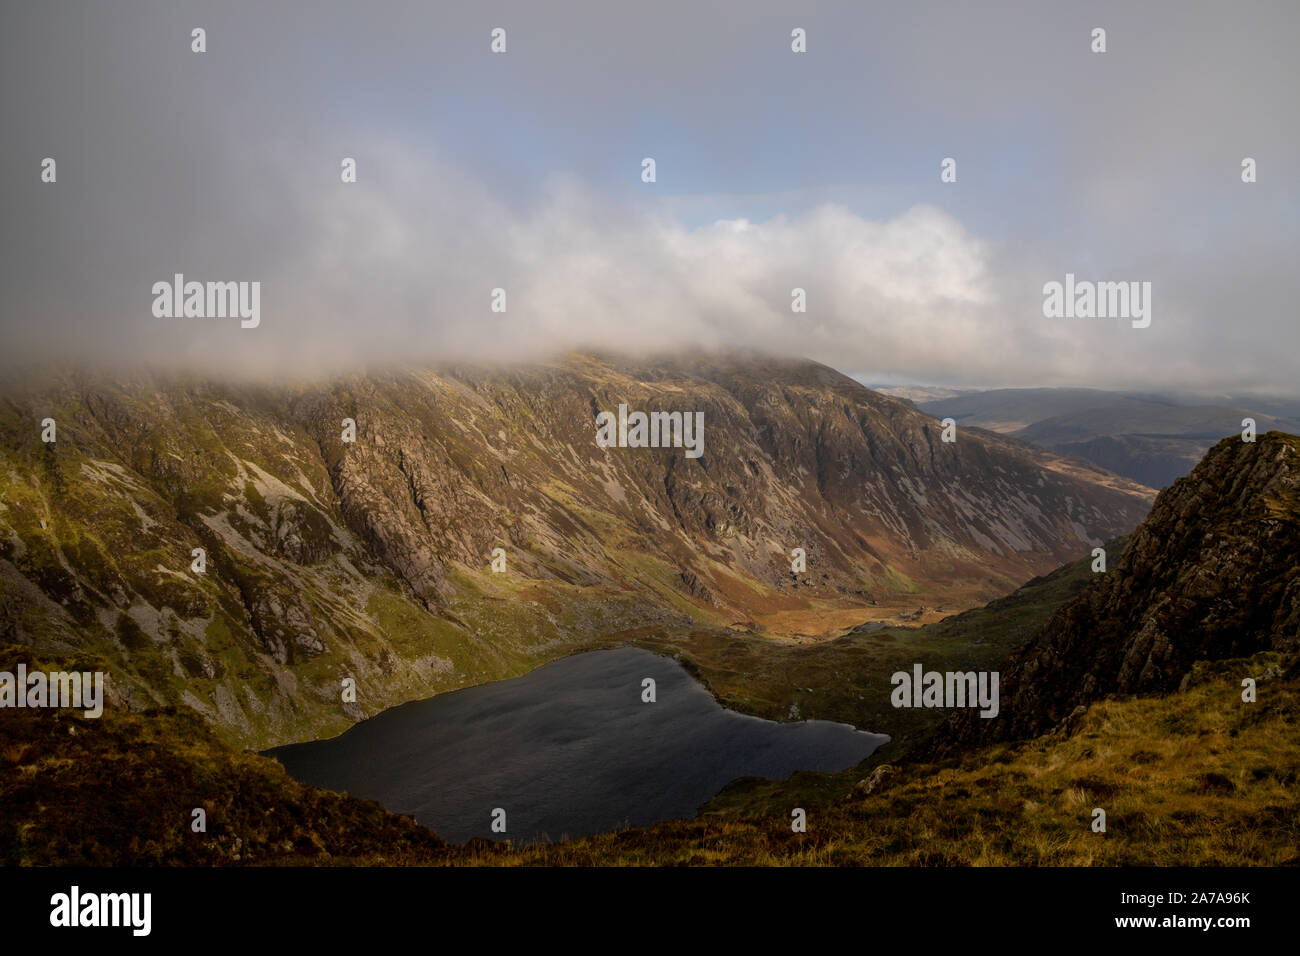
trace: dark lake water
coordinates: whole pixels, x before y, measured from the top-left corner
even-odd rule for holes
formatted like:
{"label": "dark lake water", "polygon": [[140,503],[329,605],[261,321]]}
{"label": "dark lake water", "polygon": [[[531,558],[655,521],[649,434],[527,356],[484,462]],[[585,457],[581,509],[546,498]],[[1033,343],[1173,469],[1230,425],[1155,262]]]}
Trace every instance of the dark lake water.
{"label": "dark lake water", "polygon": [[[839,771],[858,763],[889,738],[832,722],[775,723],[726,710],[673,660],[635,647],[583,653],[547,664],[522,677],[459,690],[386,710],[331,739],[268,750],[294,778],[309,784],[373,799],[394,811],[411,815],[446,839],[458,843],[475,836],[518,841],[577,836],[694,815],[699,807],[737,776],[782,778],[798,770]],[[506,834],[491,832],[493,809],[506,810]],[[657,702],[642,703],[642,679],[655,679]]]}

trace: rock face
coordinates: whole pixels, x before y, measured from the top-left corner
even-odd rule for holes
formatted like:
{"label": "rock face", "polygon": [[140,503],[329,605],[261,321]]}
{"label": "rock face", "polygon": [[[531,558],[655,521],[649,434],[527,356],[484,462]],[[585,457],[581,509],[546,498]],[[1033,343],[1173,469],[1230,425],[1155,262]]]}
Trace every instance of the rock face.
{"label": "rock face", "polygon": [[1058,610],[1044,629],[1011,657],[1001,671],[1001,714],[990,721],[965,712],[955,716],[935,738],[934,751],[943,753],[987,741],[1035,736],[1067,718],[1075,708],[1106,695],[1175,691],[1196,661],[1242,657],[1267,649],[1289,652],[1300,649],[1300,437],[1269,431],[1252,444],[1228,437],[1214,446],[1194,471],[1161,492],[1147,518],[1132,535],[1122,558],[1081,595]]}
{"label": "rock face", "polygon": [[896,772],[896,768],[888,764],[883,764],[874,768],[870,775],[857,783],[854,788],[853,794],[858,797],[865,797],[884,789],[890,779]]}
{"label": "rock face", "polygon": [[[1149,505],[1150,491],[1088,465],[973,428],[944,443],[939,422],[819,364],[752,359],[631,362],[577,355],[528,367],[400,370],[281,388],[150,376],[122,379],[68,374],[0,391],[0,636],[39,647],[90,649],[112,662],[131,701],[192,706],[234,742],[268,744],[341,730],[349,719],[338,703],[341,679],[356,679],[359,714],[440,690],[502,677],[619,631],[751,624],[778,630],[785,614],[825,605],[865,607],[923,592],[926,604],[971,607],[1136,526]],[[630,410],[704,412],[703,456],[689,459],[682,448],[601,448],[595,441],[598,413]],[[57,421],[57,442],[42,443],[39,422]],[[791,573],[792,549],[806,550],[807,570]],[[498,547],[507,565],[504,574],[488,570]],[[206,551],[206,571],[190,565],[196,548]],[[346,419],[355,422],[355,441],[344,441]]]}

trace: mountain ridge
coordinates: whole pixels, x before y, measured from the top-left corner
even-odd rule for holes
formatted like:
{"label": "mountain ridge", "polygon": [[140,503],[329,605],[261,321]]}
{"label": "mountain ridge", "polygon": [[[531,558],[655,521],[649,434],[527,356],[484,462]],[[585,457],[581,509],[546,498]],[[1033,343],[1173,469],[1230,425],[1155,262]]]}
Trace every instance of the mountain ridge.
{"label": "mountain ridge", "polygon": [[[117,662],[118,691],[131,707],[179,703],[198,711],[232,741],[264,745],[332,733],[387,705],[516,673],[621,632],[652,627],[686,643],[692,629],[741,627],[777,634],[831,634],[873,618],[892,620],[926,605],[975,606],[1133,526],[1146,511],[1150,491],[1085,464],[972,429],[947,444],[933,419],[817,363],[752,358],[665,359],[651,363],[573,355],[532,366],[392,369],[311,384],[226,384],[187,377],[73,375],[4,393],[0,411],[5,477],[0,493],[0,635],[39,648],[90,648]],[[694,461],[677,449],[602,449],[595,445],[594,412],[619,405],[706,413],[705,454]],[[340,702],[338,686],[348,676],[358,684],[358,702]],[[791,572],[794,547],[807,550],[807,573]],[[207,551],[204,572],[190,570],[194,548]],[[506,572],[488,570],[495,548],[504,551]],[[39,440],[46,418],[56,422],[56,442]],[[344,418],[355,420],[356,442],[343,442]]]}
{"label": "mountain ridge", "polygon": [[1294,654],[1300,647],[1300,445],[1298,436],[1269,431],[1252,443],[1229,437],[1216,444],[1193,472],[1162,491],[1147,518],[1132,533],[1120,559],[1081,594],[1058,609],[1041,631],[1008,658],[1002,669],[1002,712],[996,720],[982,720],[969,714],[956,713],[935,737],[932,751],[941,755],[986,742],[1027,738],[1052,729],[1078,708],[1109,694],[1167,693],[1178,689],[1197,662],[1246,657],[1265,651]]}

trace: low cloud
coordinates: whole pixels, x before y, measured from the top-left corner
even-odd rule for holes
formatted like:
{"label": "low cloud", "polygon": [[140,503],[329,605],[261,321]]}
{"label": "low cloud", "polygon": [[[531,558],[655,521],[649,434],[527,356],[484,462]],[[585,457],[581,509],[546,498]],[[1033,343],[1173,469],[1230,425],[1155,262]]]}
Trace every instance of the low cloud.
{"label": "low cloud", "polygon": [[[13,17],[0,67],[0,113],[11,147],[0,153],[0,178],[5,184],[3,353],[7,362],[116,361],[290,378],[394,361],[513,360],[584,347],[628,352],[751,349],[812,358],[866,378],[974,385],[1056,385],[1294,391],[1300,273],[1295,272],[1294,71],[1282,53],[1297,16],[1290,5],[1262,5],[1256,22],[1224,17],[1213,3],[1105,6],[1113,52],[1089,53],[1090,19],[1029,4],[901,7],[883,21],[851,4],[832,4],[805,24],[816,41],[806,56],[790,53],[785,8],[760,2],[741,24],[723,7],[690,8],[689,27],[656,14],[578,4],[508,4],[511,52],[495,58],[487,49],[488,20],[470,7],[434,11],[421,4],[323,12],[314,5],[147,5],[133,18],[87,2],[58,15],[27,7]],[[1070,273],[1082,280],[1152,283],[1152,325],[1136,330],[1124,319],[1045,319],[1042,286]],[[154,318],[151,289],[179,272],[189,280],[261,282],[261,321]],[[209,27],[209,53],[191,53],[188,30],[201,19]],[[659,157],[659,183],[639,182],[641,156]],[[939,159],[958,156],[959,182],[939,183]],[[58,185],[38,181],[42,156],[59,158]],[[1240,182],[1242,156],[1259,156],[1260,182]],[[357,159],[358,182],[340,182],[342,157]],[[806,290],[807,313],[791,312],[791,289]],[[505,289],[507,312],[490,310],[494,288]]]}

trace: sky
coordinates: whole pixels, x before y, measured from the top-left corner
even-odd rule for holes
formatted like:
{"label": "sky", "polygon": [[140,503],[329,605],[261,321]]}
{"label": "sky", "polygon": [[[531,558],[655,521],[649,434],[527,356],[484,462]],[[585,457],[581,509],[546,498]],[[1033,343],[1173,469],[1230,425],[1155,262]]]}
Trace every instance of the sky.
{"label": "sky", "polygon": [[[123,362],[285,378],[330,374],[374,363],[521,360],[584,347],[641,354],[745,348],[814,359],[870,381],[997,386],[1074,386],[1293,394],[1300,392],[1300,207],[1297,88],[1300,3],[977,3],[563,2],[375,3],[66,2],[7,6],[0,26],[1,362],[28,366],[51,362]],[[1136,329],[1128,318],[1044,316],[1044,284],[1076,280],[1151,282],[1150,326]],[[185,280],[260,282],[259,325],[243,329],[238,318],[154,316],[154,283]],[[341,182],[343,158],[356,159],[356,183]],[[807,312],[792,312],[792,288],[804,289]],[[943,159],[956,160],[956,182],[941,182]],[[191,50],[193,28],[206,30],[206,52]],[[791,51],[793,29],[806,31],[806,53]],[[1106,30],[1106,53],[1092,52],[1094,28]],[[1256,182],[1242,182],[1243,158],[1255,159]],[[505,53],[490,49],[496,27],[505,29]],[[655,182],[642,182],[644,158],[655,159]],[[55,182],[42,181],[44,159],[55,159]],[[491,311],[496,288],[505,289],[505,312]]]}

